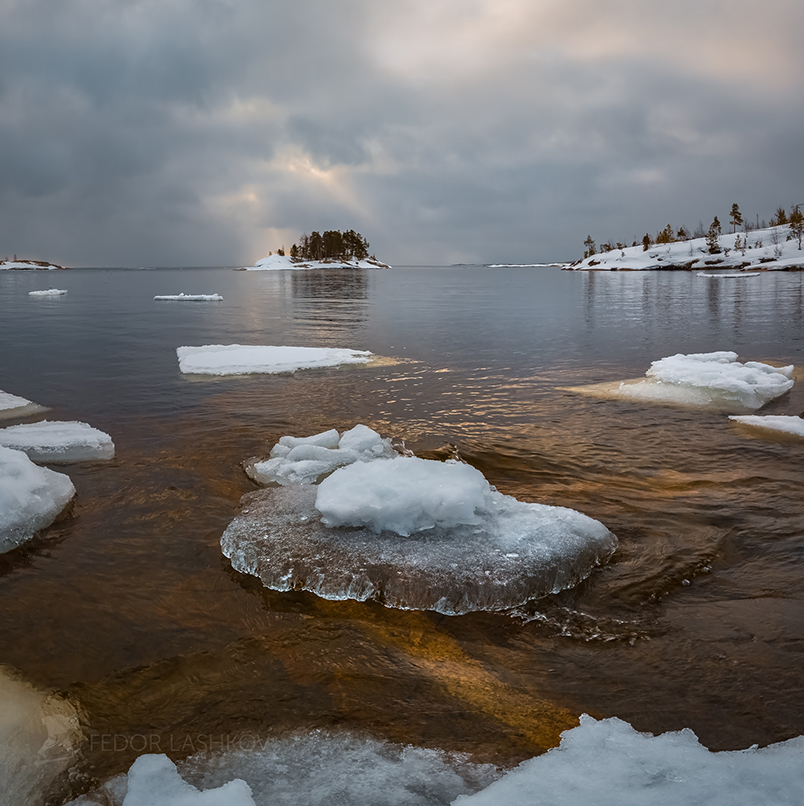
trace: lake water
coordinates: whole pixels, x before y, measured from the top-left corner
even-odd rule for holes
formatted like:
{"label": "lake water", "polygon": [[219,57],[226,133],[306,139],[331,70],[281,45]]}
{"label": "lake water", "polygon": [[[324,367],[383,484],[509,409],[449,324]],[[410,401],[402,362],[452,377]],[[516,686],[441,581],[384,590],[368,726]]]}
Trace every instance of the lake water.
{"label": "lake water", "polygon": [[[652,360],[677,353],[735,350],[742,359],[804,366],[804,273],[770,273],[752,279],[716,281],[683,272],[574,273],[552,268],[404,267],[386,271],[235,272],[228,269],[86,270],[0,273],[0,388],[50,407],[48,419],[79,419],[112,434],[118,453],[109,463],[64,466],[79,491],[72,514],[26,546],[0,557],[0,661],[43,690],[60,689],[80,706],[86,736],[120,736],[117,747],[89,741],[76,779],[61,784],[63,795],[128,769],[138,750],[129,737],[147,735],[177,760],[199,750],[203,736],[283,736],[323,729],[355,732],[378,740],[470,753],[474,760],[508,766],[553,746],[582,713],[621,717],[640,730],[658,732],[689,727],[713,750],[776,742],[804,733],[804,588],[804,466],[801,441],[753,435],[717,413],[594,399],[563,390],[567,387],[642,376]],[[499,490],[523,500],[573,507],[605,523],[621,540],[612,562],[575,588],[507,613],[448,616],[269,590],[231,568],[218,543],[244,492],[254,489],[241,464],[268,451],[280,436],[349,428],[362,422],[427,458],[458,456],[481,470]],[[392,361],[291,374],[196,380],[179,372],[175,347],[217,343],[274,344],[363,348]],[[762,412],[797,415],[804,411],[804,382]],[[222,293],[223,303],[154,302],[154,294]],[[55,286],[69,290],[65,297],[33,298],[26,292]]]}

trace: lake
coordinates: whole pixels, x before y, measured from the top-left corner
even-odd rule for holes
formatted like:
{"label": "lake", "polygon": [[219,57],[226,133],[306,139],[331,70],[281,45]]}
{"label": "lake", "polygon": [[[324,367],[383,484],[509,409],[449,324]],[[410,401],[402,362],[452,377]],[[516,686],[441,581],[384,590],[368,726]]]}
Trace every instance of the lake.
{"label": "lake", "polygon": [[[804,733],[804,588],[804,466],[801,441],[749,433],[718,413],[585,397],[565,388],[642,376],[652,361],[677,353],[735,350],[742,359],[804,366],[804,273],[775,272],[738,280],[711,280],[688,272],[578,273],[551,268],[459,267],[242,273],[223,268],[0,273],[0,389],[50,407],[48,419],[81,420],[112,435],[118,453],[112,462],[62,466],[79,490],[72,514],[21,548],[0,557],[0,662],[42,690],[58,689],[79,704],[86,736],[123,736],[116,748],[89,741],[77,777],[59,784],[63,795],[127,770],[140,751],[129,738],[145,736],[176,760],[203,749],[199,736],[289,736],[334,729],[389,742],[470,754],[474,761],[507,767],[552,747],[581,714],[621,717],[643,732],[693,729],[705,746],[721,751],[777,742]],[[302,436],[363,423],[427,458],[461,457],[501,490],[522,500],[571,507],[603,522],[621,541],[612,561],[574,588],[507,612],[452,616],[271,591],[231,568],[218,543],[243,494],[257,487],[242,470],[246,459],[267,454],[282,434]],[[198,378],[179,373],[176,347],[230,343],[346,347],[371,351],[385,359],[374,364],[234,378]],[[763,413],[804,413],[804,382],[763,409]],[[222,303],[154,302],[154,294],[223,294]],[[59,298],[30,298],[27,292],[55,286],[69,291]]]}

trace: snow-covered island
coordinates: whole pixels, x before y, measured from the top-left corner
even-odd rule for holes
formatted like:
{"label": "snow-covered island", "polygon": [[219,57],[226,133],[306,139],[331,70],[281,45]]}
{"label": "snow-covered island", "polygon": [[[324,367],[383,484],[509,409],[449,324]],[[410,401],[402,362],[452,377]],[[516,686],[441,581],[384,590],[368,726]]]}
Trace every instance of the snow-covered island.
{"label": "snow-covered island", "polygon": [[788,223],[750,231],[673,241],[668,243],[651,243],[646,250],[644,245],[617,248],[592,254],[567,266],[567,270],[582,271],[625,271],[690,270],[707,272],[727,269],[743,275],[748,272],[804,270],[804,252]]}
{"label": "snow-covered island", "polygon": [[313,269],[390,269],[389,265],[371,257],[359,259],[355,258],[333,258],[318,260],[308,260],[277,254],[273,254],[258,260],[253,266],[242,269],[248,271],[306,270]]}
{"label": "snow-covered island", "polygon": [[0,260],[0,271],[5,270],[68,270],[70,268],[44,261],[28,260],[19,260],[15,258],[14,260]]}

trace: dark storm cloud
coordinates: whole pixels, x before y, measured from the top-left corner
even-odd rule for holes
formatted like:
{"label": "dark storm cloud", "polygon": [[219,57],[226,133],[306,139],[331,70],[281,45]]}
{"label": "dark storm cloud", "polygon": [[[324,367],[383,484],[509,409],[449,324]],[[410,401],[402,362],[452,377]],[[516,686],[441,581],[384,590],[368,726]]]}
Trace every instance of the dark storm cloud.
{"label": "dark storm cloud", "polygon": [[767,218],[779,204],[797,203],[804,171],[797,155],[802,141],[801,58],[793,32],[804,24],[804,12],[791,3],[773,3],[746,30],[743,3],[649,4],[503,0],[373,3],[308,0],[296,3],[214,0],[63,0],[8,0],[0,9],[0,211],[0,257],[11,252],[76,264],[212,264],[251,261],[305,230],[355,227],[368,235],[377,254],[393,261],[443,262],[574,258],[585,235],[627,240],[671,222],[689,226],[727,211],[732,201]]}

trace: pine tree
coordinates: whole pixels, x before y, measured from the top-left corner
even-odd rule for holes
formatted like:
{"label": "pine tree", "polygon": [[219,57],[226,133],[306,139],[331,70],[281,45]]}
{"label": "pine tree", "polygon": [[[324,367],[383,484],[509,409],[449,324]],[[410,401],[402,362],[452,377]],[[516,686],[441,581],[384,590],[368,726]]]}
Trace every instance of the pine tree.
{"label": "pine tree", "polygon": [[596,254],[596,246],[594,241],[590,235],[588,235],[584,242],[585,249],[584,254],[584,258],[590,257]]}
{"label": "pine tree", "polygon": [[721,233],[721,224],[716,216],[710,227],[706,237],[706,242],[709,254],[717,254],[721,252],[719,241],[719,236]]}
{"label": "pine tree", "polygon": [[730,218],[733,228],[732,232],[734,233],[737,227],[743,223],[743,219],[738,207],[737,203],[733,203],[730,213]]}
{"label": "pine tree", "polygon": [[651,245],[651,240],[649,234],[646,233],[642,240],[643,251],[648,251]]}
{"label": "pine tree", "polygon": [[802,239],[804,236],[804,216],[797,205],[791,214],[789,218],[790,232],[797,241],[799,250],[802,250]]}
{"label": "pine tree", "polygon": [[783,207],[779,207],[776,212],[775,216],[776,224],[781,226],[789,223],[789,220],[786,211]]}

